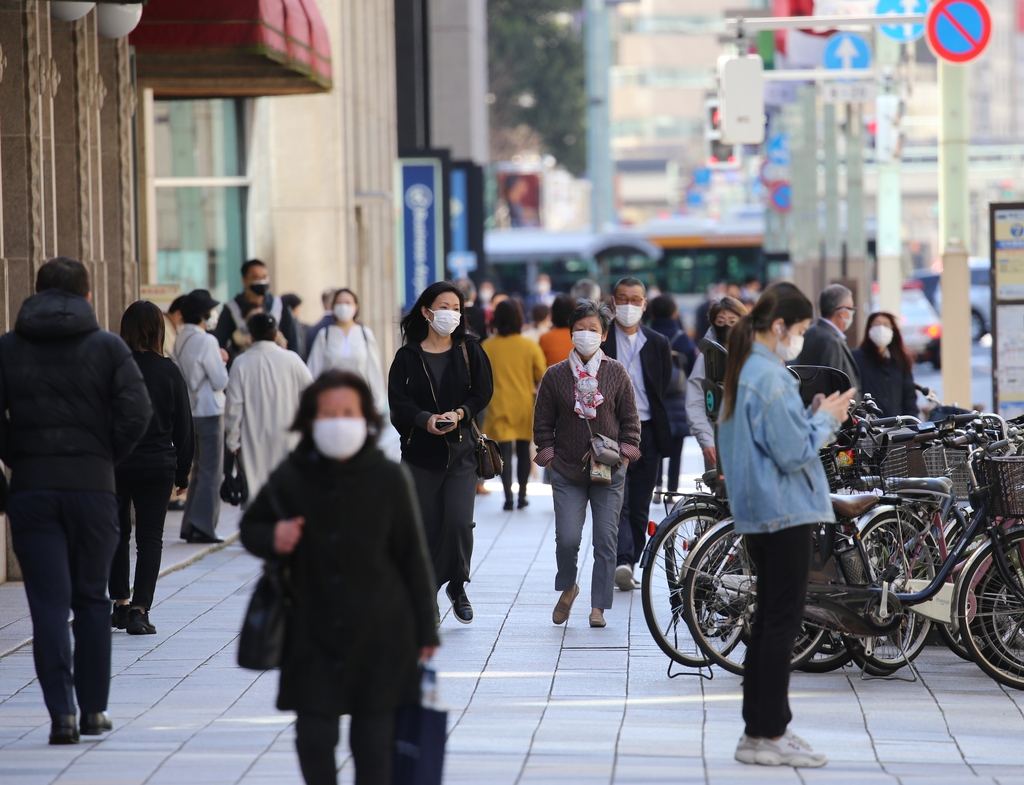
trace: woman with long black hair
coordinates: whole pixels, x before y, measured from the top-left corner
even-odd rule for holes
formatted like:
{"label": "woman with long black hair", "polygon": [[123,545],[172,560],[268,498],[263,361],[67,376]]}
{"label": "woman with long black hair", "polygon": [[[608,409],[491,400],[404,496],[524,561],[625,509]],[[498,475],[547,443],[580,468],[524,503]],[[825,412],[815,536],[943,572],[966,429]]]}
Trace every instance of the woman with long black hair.
{"label": "woman with long black hair", "polygon": [[751,313],[741,319],[730,331],[723,408],[718,428],[718,444],[736,530],[742,535],[757,578],[757,603],[744,665],[743,712],[745,727],[734,756],[738,761],[750,764],[818,767],[827,764],[827,758],[787,729],[792,717],[788,701],[790,656],[802,622],[811,552],[811,526],[835,520],[829,497],[829,487],[817,451],[832,439],[846,415],[855,389],[818,398],[809,410],[803,406],[797,380],[783,364],[799,355],[813,312],[812,304],[793,284],[781,283],[767,287]]}
{"label": "woman with long black hair", "polygon": [[870,394],[886,417],[900,415],[918,416],[917,394],[913,376],[913,359],[905,347],[896,316],[882,311],[873,313],[868,317],[864,338],[859,348],[852,352],[860,372],[861,392]]}
{"label": "woman with long black hair", "polygon": [[396,354],[390,370],[388,388],[391,421],[401,436],[402,461],[413,475],[438,587],[445,586],[456,620],[467,625],[473,620],[473,610],[464,587],[469,580],[473,545],[473,519],[477,481],[476,442],[471,426],[472,419],[488,404],[494,391],[490,364],[478,341],[468,335],[463,317],[464,295],[454,284],[443,280],[427,287],[400,324],[405,343]]}

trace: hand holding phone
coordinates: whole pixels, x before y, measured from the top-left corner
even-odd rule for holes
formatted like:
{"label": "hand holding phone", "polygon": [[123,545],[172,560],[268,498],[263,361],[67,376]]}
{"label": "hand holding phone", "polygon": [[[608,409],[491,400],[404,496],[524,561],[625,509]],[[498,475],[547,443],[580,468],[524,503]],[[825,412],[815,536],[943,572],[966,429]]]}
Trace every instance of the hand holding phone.
{"label": "hand holding phone", "polygon": [[456,423],[450,420],[438,420],[435,424],[435,426],[438,430],[445,431],[455,427]]}

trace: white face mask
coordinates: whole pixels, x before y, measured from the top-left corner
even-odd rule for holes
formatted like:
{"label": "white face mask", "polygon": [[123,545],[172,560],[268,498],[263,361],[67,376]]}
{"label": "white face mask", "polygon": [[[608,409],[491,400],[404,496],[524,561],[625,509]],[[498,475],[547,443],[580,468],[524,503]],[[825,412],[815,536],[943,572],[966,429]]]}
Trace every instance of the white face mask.
{"label": "white face mask", "polygon": [[894,331],[890,328],[884,325],[876,325],[870,329],[868,334],[870,339],[877,347],[882,348],[888,347],[892,342]]}
{"label": "white face mask", "polygon": [[333,312],[336,319],[343,323],[347,323],[354,319],[356,309],[354,305],[347,303],[338,303],[333,308]]}
{"label": "white face mask", "polygon": [[313,421],[313,436],[314,442],[319,452],[326,457],[337,460],[346,460],[356,454],[365,444],[367,436],[367,421],[361,417],[343,417],[339,418],[318,418]]}
{"label": "white face mask", "polygon": [[479,290],[479,299],[481,303],[486,304],[490,303],[494,295],[494,290],[489,288],[484,288]]}
{"label": "white face mask", "polygon": [[844,332],[849,330],[853,322],[853,315],[848,311],[843,311],[841,317],[841,327]]}
{"label": "white face mask", "polygon": [[179,324],[174,327],[176,335],[180,335],[183,331],[185,326],[184,324]]}
{"label": "white face mask", "polygon": [[439,335],[446,336],[451,335],[461,322],[461,313],[451,310],[439,310],[435,311],[431,310],[430,313],[434,316],[431,326]]}
{"label": "white face mask", "polygon": [[600,348],[602,336],[598,333],[587,330],[579,330],[572,333],[572,341],[575,348],[581,357],[588,357],[594,354]]}
{"label": "white face mask", "polygon": [[550,283],[546,281],[538,281],[536,284],[535,289],[538,295],[545,296],[550,293],[551,289]]}
{"label": "white face mask", "polygon": [[634,305],[616,305],[615,310],[616,319],[622,327],[630,328],[639,323],[643,313],[643,307]]}
{"label": "white face mask", "polygon": [[783,344],[783,336],[786,334],[781,327],[775,327],[775,333],[778,339],[775,349],[775,355],[785,362],[790,362],[797,359],[803,348],[804,340],[804,336],[789,335],[789,345]]}
{"label": "white face mask", "polygon": [[217,326],[219,318],[219,313],[217,310],[213,310],[206,319],[207,331],[214,331]]}

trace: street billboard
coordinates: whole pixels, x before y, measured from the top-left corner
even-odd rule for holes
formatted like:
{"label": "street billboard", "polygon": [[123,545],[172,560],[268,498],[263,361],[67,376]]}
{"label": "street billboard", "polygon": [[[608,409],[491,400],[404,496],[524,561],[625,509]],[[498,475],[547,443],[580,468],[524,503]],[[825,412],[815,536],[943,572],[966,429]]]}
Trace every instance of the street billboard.
{"label": "street billboard", "polygon": [[398,285],[398,301],[403,312],[415,302],[421,292],[429,285],[444,278],[445,242],[445,221],[447,211],[443,208],[446,191],[444,183],[445,167],[441,157],[418,157],[414,158],[400,158],[397,163],[395,181],[396,245],[396,278]]}
{"label": "street billboard", "polygon": [[995,411],[1004,417],[1011,418],[1024,414],[1024,203],[990,203],[989,208],[991,283],[992,300],[993,396]]}

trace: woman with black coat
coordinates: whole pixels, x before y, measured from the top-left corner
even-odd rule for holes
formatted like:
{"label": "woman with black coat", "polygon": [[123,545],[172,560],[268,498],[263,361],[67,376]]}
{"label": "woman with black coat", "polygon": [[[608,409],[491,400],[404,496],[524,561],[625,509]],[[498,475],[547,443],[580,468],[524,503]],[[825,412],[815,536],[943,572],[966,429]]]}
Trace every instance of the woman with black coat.
{"label": "woman with black coat", "polygon": [[438,645],[436,591],[412,484],[407,470],[387,459],[375,445],[382,423],[367,383],[349,371],[328,371],[303,392],[293,429],[302,434],[300,445],[271,476],[241,520],[241,541],[247,550],[263,559],[285,556],[292,611],[288,619],[277,708],[297,712],[296,747],[306,785],[336,785],[335,758],[340,715],[351,714],[350,740],[358,785],[391,785],[396,709],[419,702],[420,661],[431,658]]}
{"label": "woman with black coat", "polygon": [[914,385],[912,357],[905,348],[896,317],[886,312],[877,312],[869,315],[865,336],[859,348],[852,352],[861,376],[861,393],[869,393],[886,417],[901,415],[918,416],[917,393]]}
{"label": "woman with black coat", "polygon": [[[116,466],[115,477],[119,509],[120,539],[111,568],[109,592],[114,605],[110,626],[135,634],[156,634],[156,629],[149,618],[161,562],[164,527],[172,485],[180,492],[187,488],[194,454],[193,424],[188,389],[178,366],[163,354],[165,320],[159,307],[149,301],[138,301],[129,306],[121,320],[121,336],[133,353],[133,357],[141,372],[153,407],[153,414],[146,432],[131,454]],[[135,505],[137,558],[133,596],[130,580],[130,544],[132,527],[131,510]]]}
{"label": "woman with black coat", "polygon": [[388,388],[391,421],[401,436],[402,462],[409,468],[415,483],[438,588],[444,584],[457,621],[467,624],[473,620],[473,610],[463,586],[469,581],[473,542],[473,519],[477,483],[476,440],[470,422],[488,405],[494,388],[489,360],[477,340],[470,336],[463,321],[464,296],[451,282],[441,281],[426,288],[400,325],[406,342],[397,352],[390,370]]}

